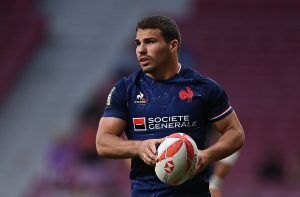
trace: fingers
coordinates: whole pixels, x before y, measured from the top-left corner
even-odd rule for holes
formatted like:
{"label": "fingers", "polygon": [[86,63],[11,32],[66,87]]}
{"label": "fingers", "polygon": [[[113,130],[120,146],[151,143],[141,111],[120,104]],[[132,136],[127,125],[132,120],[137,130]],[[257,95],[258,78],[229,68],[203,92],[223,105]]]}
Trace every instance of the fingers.
{"label": "fingers", "polygon": [[156,145],[161,143],[164,139],[165,138],[160,138],[162,139],[152,139],[143,141],[142,146],[140,149],[140,154],[139,154],[141,159],[147,164],[153,166],[155,166],[156,162],[158,161]]}
{"label": "fingers", "polygon": [[151,144],[149,144],[149,148],[147,150],[146,148],[146,153],[148,157],[156,162],[157,157],[156,154],[156,149],[155,145]]}
{"label": "fingers", "polygon": [[155,146],[154,143],[150,144],[152,143],[148,140],[142,142],[139,148],[139,155],[142,160],[147,164],[153,166],[156,164],[156,155],[155,153],[156,151],[155,147],[153,151],[153,146]]}
{"label": "fingers", "polygon": [[198,161],[195,174],[197,174],[204,170],[209,164],[208,159],[208,155],[206,151],[207,150],[198,150]]}
{"label": "fingers", "polygon": [[153,154],[153,153],[149,146],[147,147],[145,147],[141,156],[141,159],[147,164],[153,166],[156,164],[157,158],[155,154]]}
{"label": "fingers", "polygon": [[155,139],[151,140],[151,142],[149,146],[150,146],[150,149],[155,156],[155,158],[152,158],[158,160],[157,155],[157,150],[156,145],[161,144],[165,139],[166,138],[161,138],[159,139]]}
{"label": "fingers", "polygon": [[151,158],[150,158],[148,154],[145,153],[143,154],[141,159],[147,164],[151,166],[154,166],[156,163],[156,161]]}
{"label": "fingers", "polygon": [[194,177],[194,176],[204,170],[205,167],[202,155],[202,151],[200,150],[198,150],[198,160],[195,171],[194,170],[193,176],[190,177],[190,179]]}
{"label": "fingers", "polygon": [[166,138],[161,138],[159,139],[155,139],[155,144],[159,144],[163,142],[165,139]]}
{"label": "fingers", "polygon": [[153,144],[151,144],[151,149],[153,153],[154,154],[158,154],[156,152],[157,150],[156,145],[161,144],[165,139],[166,138],[162,138],[158,139],[153,139]]}

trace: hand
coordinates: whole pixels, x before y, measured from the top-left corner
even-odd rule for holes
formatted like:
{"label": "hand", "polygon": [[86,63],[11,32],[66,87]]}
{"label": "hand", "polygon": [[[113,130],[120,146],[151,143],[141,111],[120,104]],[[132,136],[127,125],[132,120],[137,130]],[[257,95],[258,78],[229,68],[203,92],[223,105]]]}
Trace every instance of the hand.
{"label": "hand", "polygon": [[198,161],[194,175],[198,174],[199,173],[205,169],[207,167],[208,163],[208,156],[205,150],[201,151],[202,150],[198,150]]}
{"label": "hand", "polygon": [[138,154],[141,159],[147,164],[151,166],[155,166],[155,165],[158,160],[157,154],[156,145],[162,143],[164,140],[164,138],[160,138],[162,139],[151,139],[143,141],[140,141],[139,145],[138,143]]}

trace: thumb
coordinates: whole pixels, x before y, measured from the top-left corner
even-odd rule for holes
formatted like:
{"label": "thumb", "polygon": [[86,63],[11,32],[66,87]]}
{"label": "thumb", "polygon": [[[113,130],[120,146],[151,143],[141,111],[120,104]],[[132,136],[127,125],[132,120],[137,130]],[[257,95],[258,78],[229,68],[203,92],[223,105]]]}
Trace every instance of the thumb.
{"label": "thumb", "polygon": [[162,138],[158,139],[154,139],[153,141],[153,145],[151,147],[152,152],[155,154],[156,154],[157,145],[161,144],[165,139],[166,138]]}

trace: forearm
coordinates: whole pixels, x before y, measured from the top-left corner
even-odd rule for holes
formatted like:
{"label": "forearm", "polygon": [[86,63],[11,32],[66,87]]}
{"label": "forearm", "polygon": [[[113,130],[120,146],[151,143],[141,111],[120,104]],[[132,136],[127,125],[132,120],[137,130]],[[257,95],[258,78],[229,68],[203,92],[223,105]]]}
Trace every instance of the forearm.
{"label": "forearm", "polygon": [[136,156],[138,156],[138,150],[137,152],[138,145],[138,141],[127,140],[112,134],[108,133],[104,133],[100,135],[102,136],[97,137],[96,145],[97,151],[99,155],[107,158],[120,159],[130,158]]}
{"label": "forearm", "polygon": [[215,144],[206,149],[202,151],[203,156],[206,157],[206,162],[209,166],[209,164],[224,158],[232,154],[238,150],[243,146],[244,142],[244,135],[242,129],[241,131],[234,128],[231,128],[223,134]]}

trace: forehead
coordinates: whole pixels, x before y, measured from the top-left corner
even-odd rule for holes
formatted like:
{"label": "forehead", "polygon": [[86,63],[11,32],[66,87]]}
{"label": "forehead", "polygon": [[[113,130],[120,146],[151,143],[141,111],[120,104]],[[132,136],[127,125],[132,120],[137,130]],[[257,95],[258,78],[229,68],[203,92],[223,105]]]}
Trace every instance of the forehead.
{"label": "forehead", "polygon": [[159,29],[138,29],[138,31],[136,33],[136,39],[138,40],[142,40],[148,38],[164,39],[163,38],[161,32],[161,30]]}

